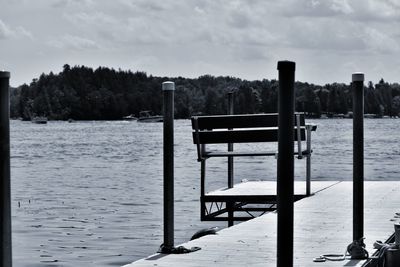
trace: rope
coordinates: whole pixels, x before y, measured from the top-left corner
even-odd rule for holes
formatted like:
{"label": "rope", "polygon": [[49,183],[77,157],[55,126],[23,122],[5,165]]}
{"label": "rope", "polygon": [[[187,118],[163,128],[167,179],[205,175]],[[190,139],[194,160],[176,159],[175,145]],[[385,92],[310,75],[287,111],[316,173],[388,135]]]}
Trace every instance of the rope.
{"label": "rope", "polygon": [[392,248],[397,248],[399,247],[395,244],[387,244],[383,243],[380,241],[376,241],[373,245],[375,249],[377,249],[379,253],[378,252],[377,259],[378,260],[377,265],[378,267],[382,267],[385,266],[385,257],[386,251]]}
{"label": "rope", "polygon": [[318,262],[333,261],[344,261],[347,254],[346,255],[346,251],[344,254],[325,254],[321,255],[318,257],[313,259],[314,262]]}
{"label": "rope", "polygon": [[346,258],[346,256],[351,256],[351,259],[368,259],[369,255],[367,250],[365,249],[364,238],[362,238],[358,240],[354,240],[352,243],[348,245],[346,250],[344,254],[325,254],[321,255],[318,257],[313,259],[314,262],[337,261],[344,261]]}
{"label": "rope", "polygon": [[197,251],[201,249],[200,247],[185,248],[184,246],[172,247],[167,247],[162,244],[157,252],[159,253],[166,254],[184,254],[193,252]]}
{"label": "rope", "polygon": [[360,240],[355,240],[347,247],[347,251],[350,255],[352,260],[353,259],[368,259],[369,257],[368,251],[365,249],[365,245],[363,241],[365,239],[363,238],[358,239]]}

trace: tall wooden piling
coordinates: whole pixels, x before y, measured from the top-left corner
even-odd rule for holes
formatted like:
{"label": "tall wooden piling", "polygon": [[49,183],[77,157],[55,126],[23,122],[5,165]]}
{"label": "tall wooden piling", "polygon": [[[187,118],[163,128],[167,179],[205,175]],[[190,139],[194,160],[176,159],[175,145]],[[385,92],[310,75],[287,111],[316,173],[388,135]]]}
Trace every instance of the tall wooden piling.
{"label": "tall wooden piling", "polygon": [[293,145],[294,139],[294,132],[293,128],[294,122],[294,90],[295,68],[295,62],[285,61],[279,61],[277,66],[279,73],[279,89],[278,112],[279,112],[278,125],[279,129],[278,134],[278,151],[277,174],[277,213],[277,267],[289,267],[293,266],[293,245],[294,191],[294,149]]}
{"label": "tall wooden piling", "polygon": [[9,86],[10,72],[0,71],[0,184],[0,202],[1,216],[0,220],[1,224],[1,267],[12,267],[12,250],[11,227],[11,201],[10,178],[10,144],[9,121]]}
{"label": "tall wooden piling", "polygon": [[354,73],[352,76],[353,104],[353,240],[358,240],[364,236],[364,153],[364,127],[363,123],[364,115],[364,73]]}
{"label": "tall wooden piling", "polygon": [[164,250],[171,250],[174,246],[174,94],[175,86],[174,82],[167,81],[162,84],[163,96],[163,112],[164,116],[163,125],[163,166],[164,200]]}

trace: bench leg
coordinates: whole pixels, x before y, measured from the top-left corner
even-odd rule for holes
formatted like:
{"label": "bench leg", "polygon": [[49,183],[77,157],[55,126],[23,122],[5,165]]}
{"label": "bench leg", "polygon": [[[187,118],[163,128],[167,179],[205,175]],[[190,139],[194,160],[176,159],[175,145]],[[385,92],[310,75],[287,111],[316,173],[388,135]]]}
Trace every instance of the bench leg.
{"label": "bench leg", "polygon": [[206,207],[204,199],[205,191],[205,183],[206,167],[206,163],[204,159],[202,160],[201,161],[201,182],[200,187],[201,185],[200,192],[200,207],[201,211],[200,212],[202,222],[205,218],[206,214]]}
{"label": "bench leg", "polygon": [[306,158],[306,194],[308,197],[311,193],[311,154],[308,154]]}
{"label": "bench leg", "polygon": [[228,227],[230,227],[234,225],[234,218],[233,220],[234,214],[234,206],[233,202],[226,202],[226,206],[228,211]]}

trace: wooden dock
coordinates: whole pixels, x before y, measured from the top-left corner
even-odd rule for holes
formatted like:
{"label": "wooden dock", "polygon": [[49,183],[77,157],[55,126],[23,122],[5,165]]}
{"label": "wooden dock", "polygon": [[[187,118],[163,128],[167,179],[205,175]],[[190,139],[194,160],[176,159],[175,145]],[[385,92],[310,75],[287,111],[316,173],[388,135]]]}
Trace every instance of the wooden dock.
{"label": "wooden dock", "polygon": [[[276,196],[277,193],[276,188],[276,182],[268,181],[249,181],[236,184],[233,188],[224,188],[216,190],[206,193],[206,196],[266,196],[264,195]],[[314,182],[312,185],[312,193],[316,193],[326,188],[339,182]],[[306,195],[306,185],[305,181],[301,182],[295,182],[294,191],[294,195]]]}
{"label": "wooden dock", "polygon": [[[328,261],[321,263],[314,263],[312,259],[322,254],[341,254],[345,252],[347,245],[352,242],[352,182],[315,182],[311,183],[315,195],[295,202],[294,239],[294,266],[362,266],[366,261],[362,260]],[[219,231],[217,235],[210,235],[181,245],[189,248],[196,246],[201,247],[200,251],[188,254],[172,255],[156,254],[123,267],[133,267],[158,266],[156,267],[179,266],[276,266],[277,218],[275,211],[262,216]],[[366,238],[365,242],[370,255],[374,252],[373,243],[377,240],[386,241],[394,231],[393,224],[400,220],[400,216],[395,214],[400,211],[400,182],[394,181],[365,182],[365,208],[364,212],[365,220],[364,233]]]}

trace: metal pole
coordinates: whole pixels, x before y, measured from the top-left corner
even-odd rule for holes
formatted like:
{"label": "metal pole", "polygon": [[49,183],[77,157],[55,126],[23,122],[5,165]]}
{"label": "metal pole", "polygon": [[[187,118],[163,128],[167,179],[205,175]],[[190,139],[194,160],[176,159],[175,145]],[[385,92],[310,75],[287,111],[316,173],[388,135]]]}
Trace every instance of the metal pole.
{"label": "metal pole", "polygon": [[307,136],[307,154],[308,152],[306,159],[306,195],[309,196],[311,195],[311,127],[313,126],[306,126]]}
{"label": "metal pole", "polygon": [[[233,171],[233,158],[234,157],[230,156],[228,158],[228,188],[232,188],[234,184],[234,178],[233,180],[234,175]],[[233,98],[234,100],[233,92],[229,92],[228,95],[228,115],[233,115],[234,113],[234,105]],[[233,151],[233,145],[232,143],[228,143],[228,151]]]}
{"label": "metal pole", "polygon": [[354,73],[352,76],[353,102],[353,240],[357,240],[363,237],[364,215],[363,216],[364,204],[364,154],[363,156],[364,148],[364,128],[363,124],[364,106],[364,73]]}
{"label": "metal pole", "polygon": [[[233,188],[234,184],[234,159],[231,155],[228,158],[228,188]],[[228,93],[228,115],[233,115],[234,113],[234,95],[233,91],[232,91]],[[231,202],[227,202],[228,216],[228,227],[233,226],[233,203]],[[233,143],[228,143],[228,151],[233,151]]]}
{"label": "metal pole", "polygon": [[0,71],[0,178],[1,182],[0,189],[1,194],[0,198],[1,218],[0,218],[2,230],[1,231],[1,267],[12,267],[12,250],[11,227],[11,207],[10,172],[10,144],[9,121],[9,84],[10,72]]}
{"label": "metal pole", "polygon": [[164,115],[163,126],[163,147],[164,151],[163,155],[164,175],[164,244],[164,250],[171,250],[174,246],[174,94],[175,86],[174,82],[167,81],[162,83]]}
{"label": "metal pole", "polygon": [[278,124],[278,151],[277,174],[277,209],[278,213],[277,230],[277,267],[293,267],[293,244],[294,196],[294,148],[293,144],[294,140],[294,90],[295,68],[295,62],[285,61],[278,61],[279,81],[279,92],[278,109],[279,113]]}

